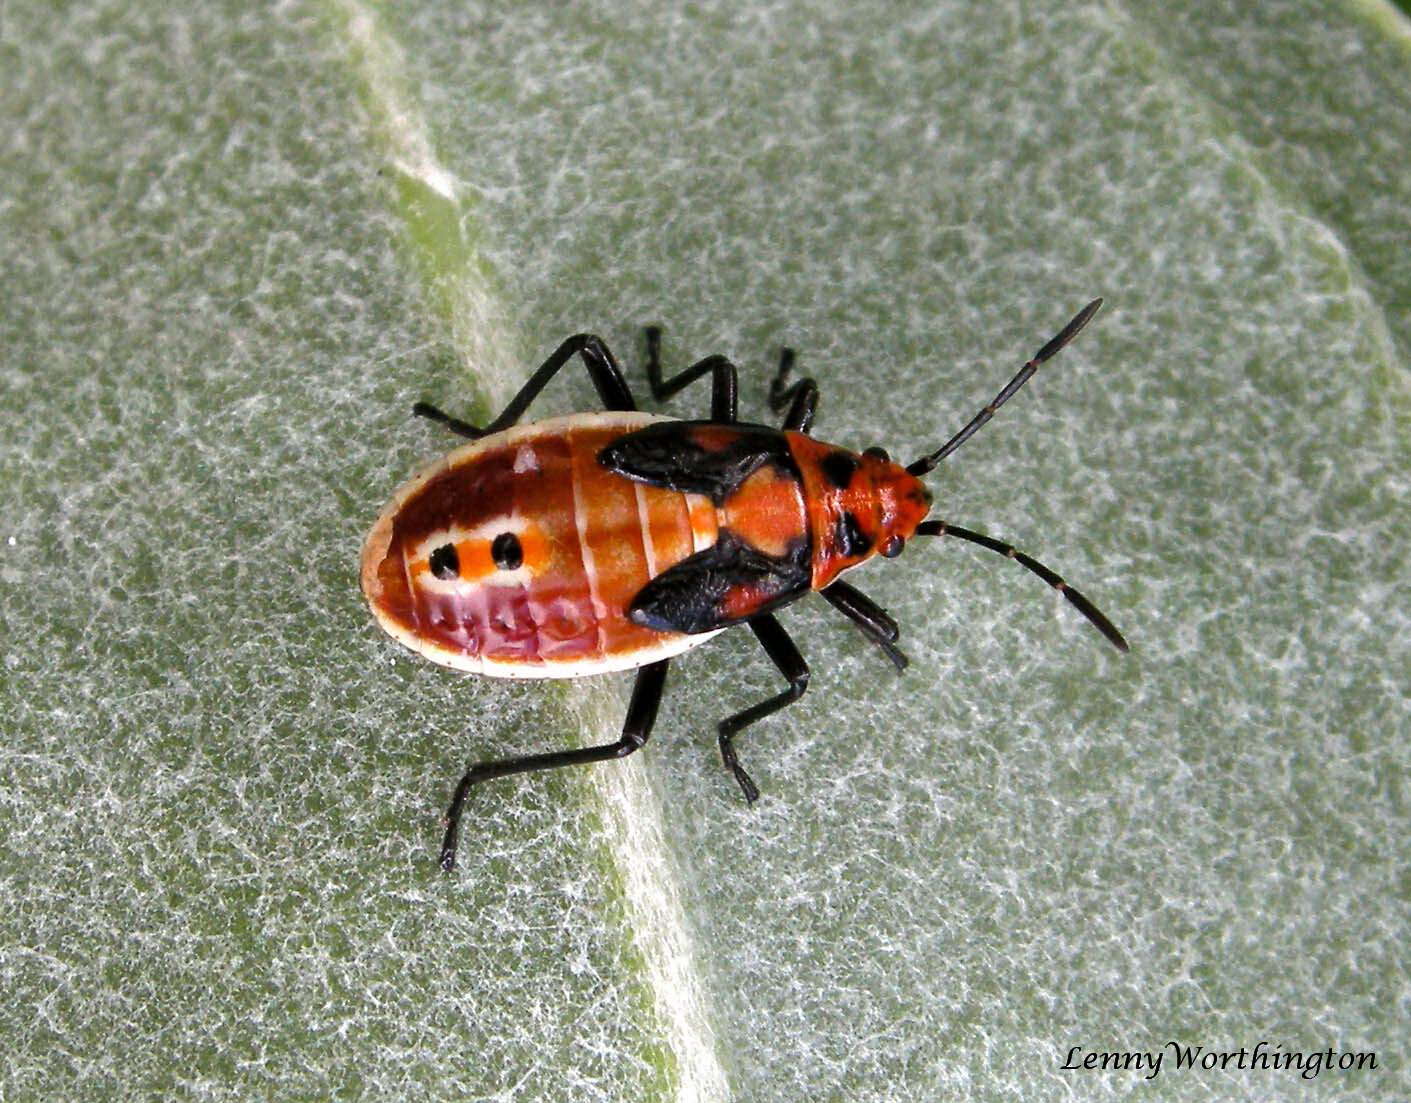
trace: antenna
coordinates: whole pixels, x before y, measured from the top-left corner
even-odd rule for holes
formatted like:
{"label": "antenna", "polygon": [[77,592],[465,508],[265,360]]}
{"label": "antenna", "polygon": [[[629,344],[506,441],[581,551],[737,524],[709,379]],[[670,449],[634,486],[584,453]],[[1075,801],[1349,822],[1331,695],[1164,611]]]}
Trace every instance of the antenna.
{"label": "antenna", "polygon": [[912,476],[922,476],[934,469],[944,458],[954,451],[990,419],[999,408],[1012,397],[1035,373],[1039,366],[1056,354],[1078,334],[1102,305],[1102,298],[1097,298],[1084,307],[1062,330],[1039,350],[998,394],[992,402],[981,410],[968,424],[937,450],[916,460],[905,469]]}
{"label": "antenna", "polygon": [[982,534],[937,520],[922,522],[916,529],[917,535],[952,536],[966,540],[1011,558],[1038,576],[1061,593],[1120,651],[1127,652],[1129,647],[1124,637],[1098,609],[1081,592],[1070,586],[1055,572],[1007,543]]}

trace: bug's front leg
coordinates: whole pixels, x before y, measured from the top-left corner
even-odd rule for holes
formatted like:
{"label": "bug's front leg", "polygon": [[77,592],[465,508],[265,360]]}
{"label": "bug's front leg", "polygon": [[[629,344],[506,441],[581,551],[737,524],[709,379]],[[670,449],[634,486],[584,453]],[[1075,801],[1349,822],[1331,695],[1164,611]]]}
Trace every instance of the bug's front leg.
{"label": "bug's front leg", "polygon": [[637,406],[620,368],[603,340],[593,334],[577,334],[565,340],[531,377],[496,419],[483,428],[454,417],[425,402],[417,402],[413,407],[414,414],[440,423],[459,435],[475,439],[501,431],[515,424],[542,389],[576,354],[581,356],[606,410],[636,410]]}
{"label": "bug's front leg", "polygon": [[856,624],[863,633],[880,648],[900,673],[909,665],[909,659],[894,645],[899,636],[899,629],[895,620],[883,609],[863,593],[842,580],[837,580],[818,592],[827,601]]}
{"label": "bug's front leg", "polygon": [[747,622],[766,653],[789,682],[788,689],[719,723],[719,743],[722,759],[739,784],[748,803],[753,803],[759,796],[759,790],[740,764],[733,745],[733,737],[743,728],[797,701],[806,691],[810,676],[809,668],[789,636],[772,614],[763,614]]}
{"label": "bug's front leg", "polygon": [[642,668],[638,673],[620,739],[611,744],[483,762],[472,766],[460,780],[446,815],[446,828],[440,855],[440,867],[448,872],[454,869],[460,822],[465,801],[472,786],[485,781],[516,774],[627,757],[645,744],[653,728],[664,688],[669,658]]}

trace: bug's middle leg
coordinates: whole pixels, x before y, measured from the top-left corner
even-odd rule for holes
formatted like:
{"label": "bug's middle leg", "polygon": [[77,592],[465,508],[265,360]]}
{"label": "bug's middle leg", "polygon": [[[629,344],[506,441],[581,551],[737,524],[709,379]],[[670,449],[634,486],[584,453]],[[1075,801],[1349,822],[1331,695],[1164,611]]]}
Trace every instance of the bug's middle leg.
{"label": "bug's middle leg", "polygon": [[771,613],[751,618],[747,623],[771,660],[790,683],[788,689],[719,723],[719,743],[722,759],[739,784],[748,803],[753,803],[759,796],[758,788],[740,765],[733,744],[733,737],[743,728],[797,701],[806,691],[810,676],[809,668],[787,633]]}
{"label": "bug's middle leg", "polygon": [[454,869],[460,822],[465,801],[472,786],[485,781],[516,774],[626,757],[642,747],[650,737],[663,693],[669,658],[641,668],[637,675],[621,737],[615,743],[483,762],[472,766],[460,780],[445,817],[447,825],[440,854],[440,866],[448,872]]}
{"label": "bug's middle leg", "polygon": [[738,371],[735,365],[724,356],[716,355],[704,358],[669,379],[663,379],[660,357],[661,328],[649,325],[645,331],[647,347],[647,374],[654,398],[659,401],[670,397],[708,372],[712,377],[711,421],[733,425],[738,419]]}
{"label": "bug's middle leg", "polygon": [[580,355],[598,392],[606,410],[636,410],[637,406],[620,368],[603,340],[593,334],[577,334],[565,340],[536,371],[500,414],[483,428],[447,414],[429,403],[419,401],[413,405],[413,414],[441,423],[459,435],[475,439],[501,431],[515,424],[543,388],[576,355]]}

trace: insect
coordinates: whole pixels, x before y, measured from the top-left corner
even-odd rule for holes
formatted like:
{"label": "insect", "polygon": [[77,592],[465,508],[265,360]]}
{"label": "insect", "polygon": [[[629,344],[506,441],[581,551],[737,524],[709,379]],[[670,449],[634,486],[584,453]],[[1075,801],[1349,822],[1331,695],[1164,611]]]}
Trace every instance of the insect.
{"label": "insect", "polygon": [[[902,670],[898,625],[885,610],[839,576],[876,555],[894,559],[914,536],[953,536],[1010,557],[1061,592],[1118,650],[1127,651],[1127,641],[1091,602],[1047,567],[1001,540],[927,517],[933,497],[920,480],[959,447],[1085,326],[1103,302],[1096,298],[1033,356],[994,398],[946,443],[903,468],[878,447],[855,453],[809,436],[820,392],[811,377],[790,381],[795,355],[785,348],[769,391],[770,406],[784,415],[781,428],[737,421],[737,367],[722,355],[704,358],[668,380],[662,377],[659,328],[646,329],[648,379],[655,399],[665,399],[707,375],[712,383],[711,419],[685,422],[638,411],[619,366],[601,338],[583,333],[564,340],[495,419],[481,428],[420,402],[412,410],[473,441],[427,467],[400,489],[372,527],[362,551],[361,585],[377,620],[392,637],[437,663],[473,673],[512,678],[566,678],[634,668],[638,670],[620,739],[609,744],[481,762],[465,771],[448,808],[439,864],[453,870],[462,811],[471,787],[507,775],[627,757],[650,737],[671,659],[732,625],[746,624],[789,685],[785,690],[718,723],[719,753],[750,804],[760,793],[739,760],[733,739],[742,729],[800,699],[809,684],[809,667],[774,614],[782,606],[816,590]],[[547,383],[577,355],[586,367],[605,409],[521,425],[519,420]]]}

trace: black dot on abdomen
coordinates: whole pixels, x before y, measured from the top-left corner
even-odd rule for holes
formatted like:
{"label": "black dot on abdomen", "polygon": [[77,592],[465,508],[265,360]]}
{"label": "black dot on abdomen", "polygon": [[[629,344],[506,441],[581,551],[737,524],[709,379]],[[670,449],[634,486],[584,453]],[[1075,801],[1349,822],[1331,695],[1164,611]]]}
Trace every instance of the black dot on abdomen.
{"label": "black dot on abdomen", "polygon": [[431,571],[437,579],[448,580],[458,578],[460,568],[455,545],[448,543],[433,550],[430,556],[429,563]]}
{"label": "black dot on abdomen", "polygon": [[498,568],[505,570],[515,570],[523,564],[523,551],[518,537],[513,533],[503,533],[496,537],[491,546],[492,557]]}

